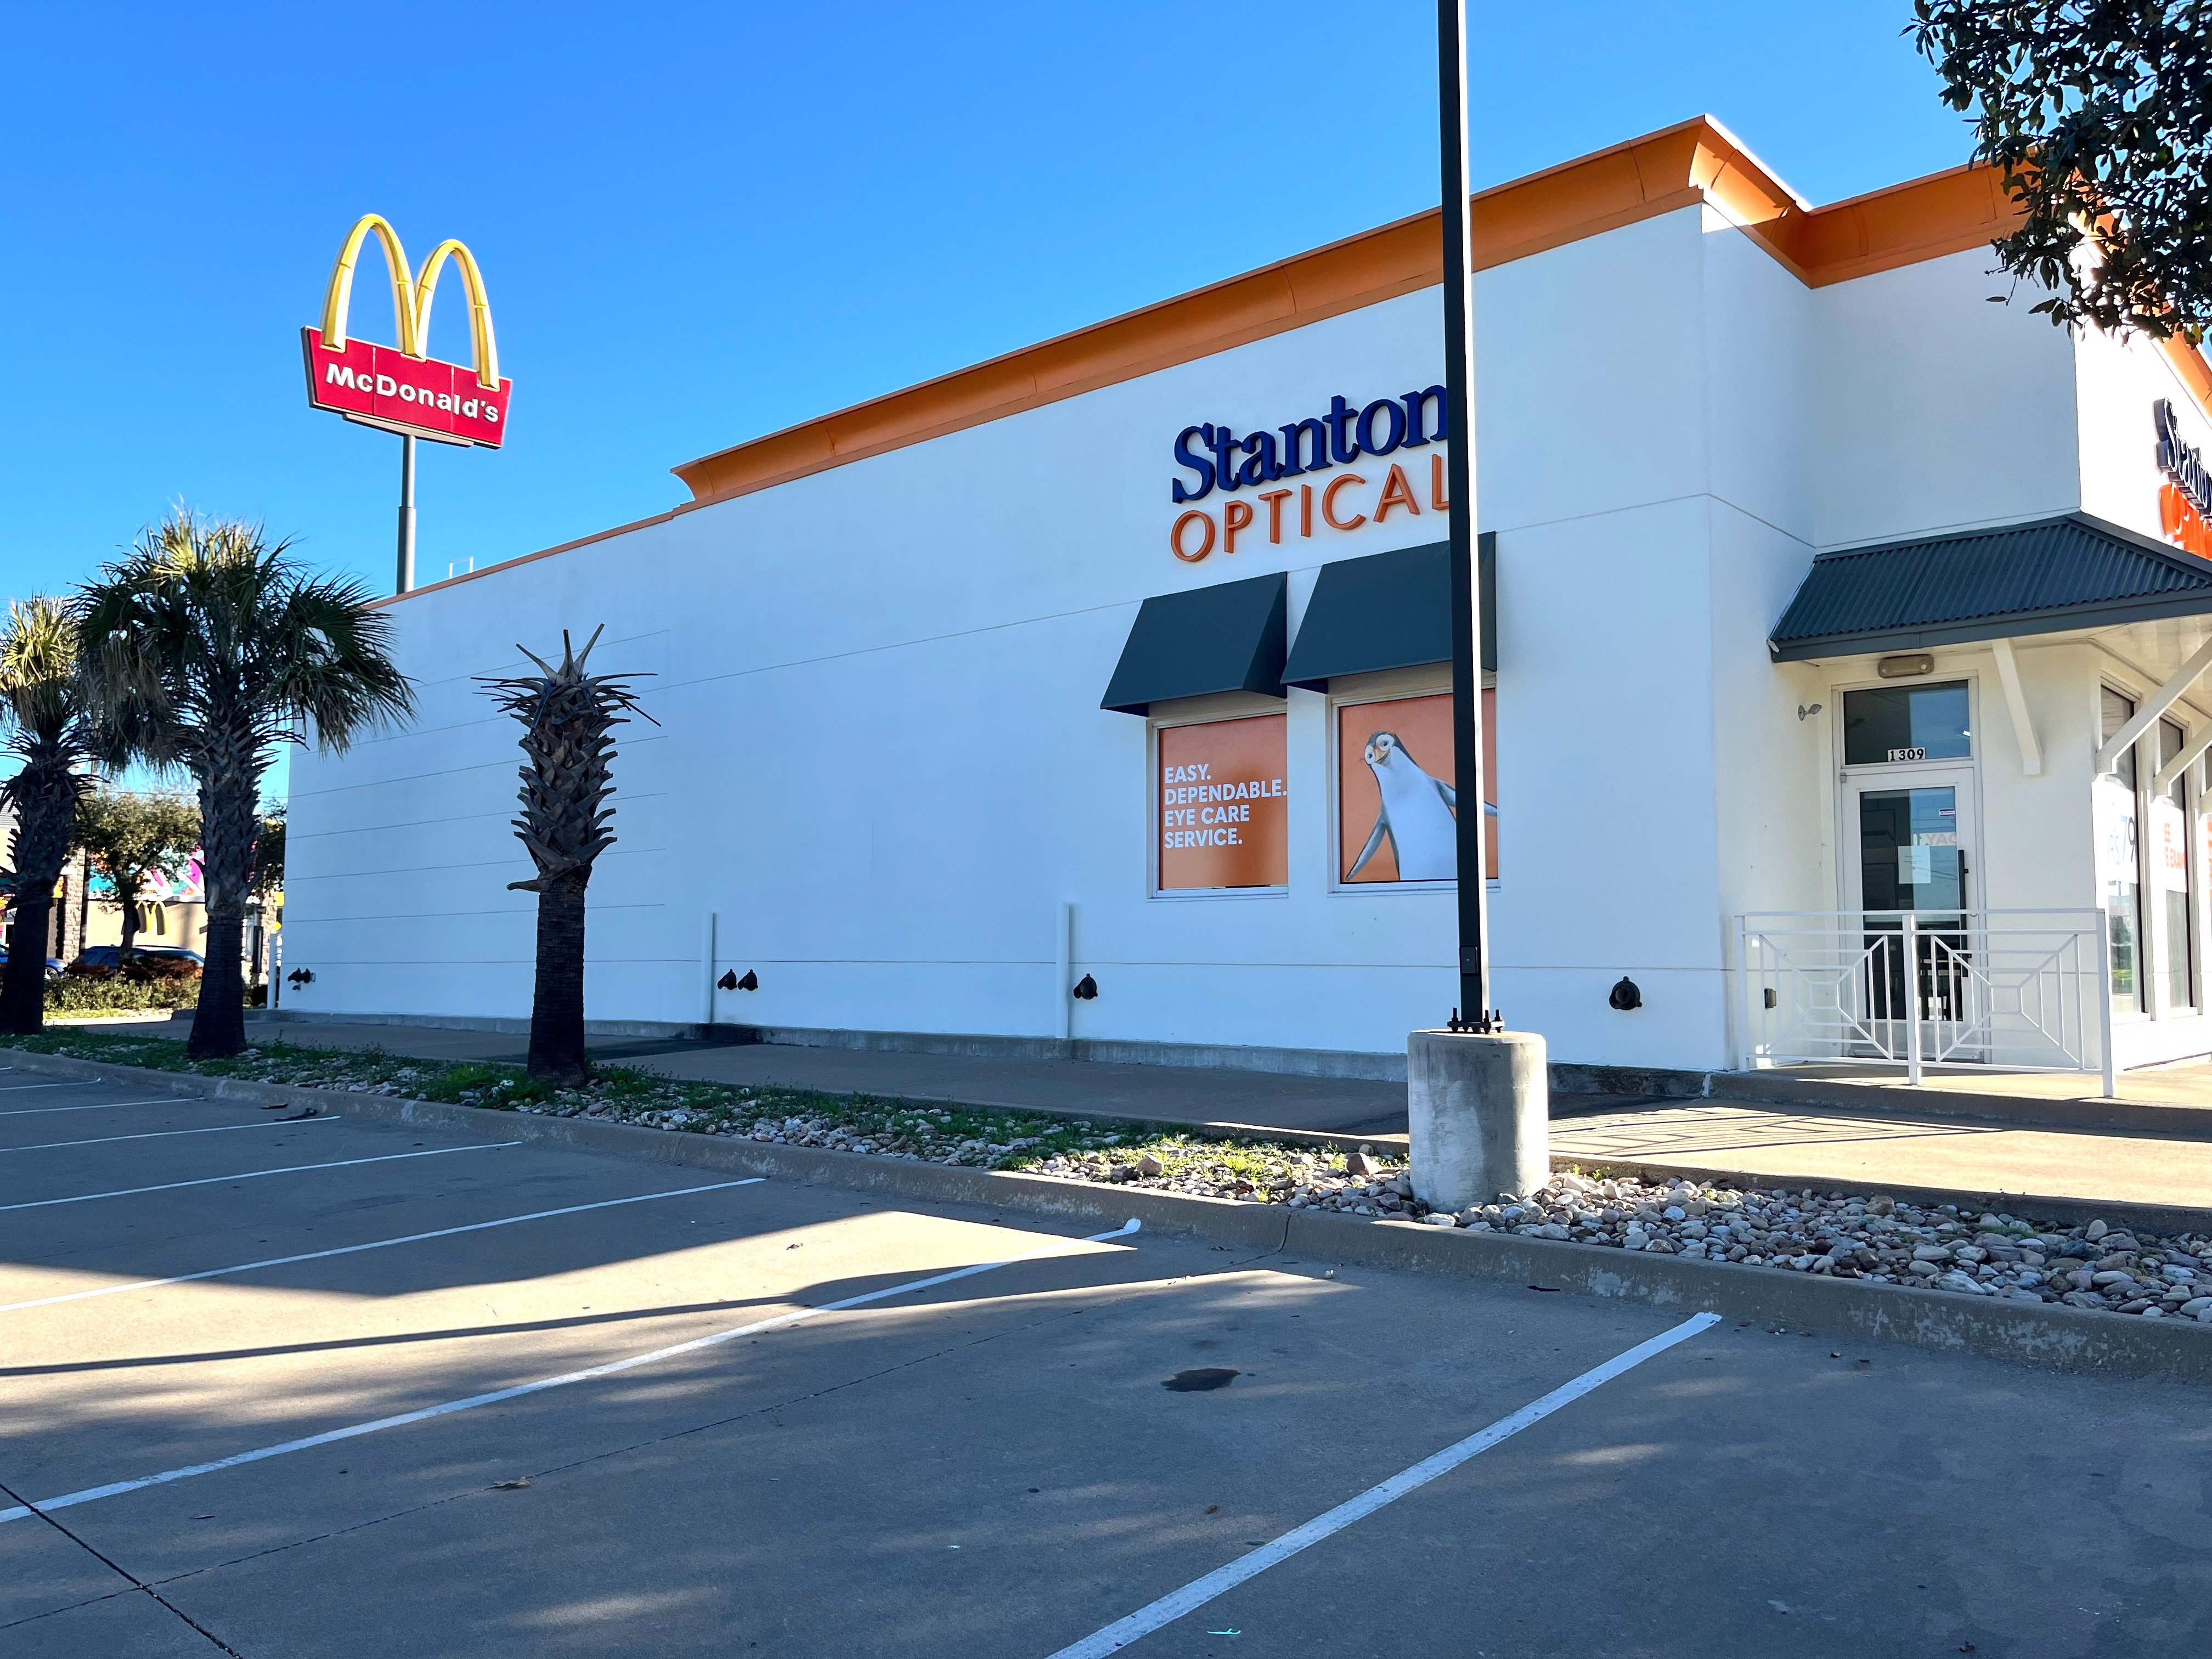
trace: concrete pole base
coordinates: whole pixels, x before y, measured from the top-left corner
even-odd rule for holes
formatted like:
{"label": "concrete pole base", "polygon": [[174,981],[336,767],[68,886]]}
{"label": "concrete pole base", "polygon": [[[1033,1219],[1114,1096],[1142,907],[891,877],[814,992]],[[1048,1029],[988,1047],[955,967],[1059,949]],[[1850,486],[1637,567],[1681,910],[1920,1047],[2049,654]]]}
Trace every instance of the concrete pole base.
{"label": "concrete pole base", "polygon": [[1546,1041],[1534,1033],[1513,1032],[1489,1035],[1423,1030],[1408,1035],[1410,1170],[1414,1194],[1435,1210],[1457,1211],[1497,1200],[1501,1194],[1526,1194],[1549,1181],[1548,1092]]}

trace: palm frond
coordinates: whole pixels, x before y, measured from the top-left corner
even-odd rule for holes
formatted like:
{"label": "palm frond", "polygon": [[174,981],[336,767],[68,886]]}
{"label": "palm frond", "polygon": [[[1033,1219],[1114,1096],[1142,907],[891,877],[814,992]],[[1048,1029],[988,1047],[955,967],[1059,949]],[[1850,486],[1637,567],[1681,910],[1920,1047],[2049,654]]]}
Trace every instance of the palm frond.
{"label": "palm frond", "polygon": [[289,740],[340,751],[374,727],[403,720],[413,711],[412,686],[391,658],[392,624],[358,584],[309,577],[283,542],[269,544],[258,526],[240,521],[212,520],[180,510],[149,532],[81,592],[76,607],[82,678],[114,750],[132,758],[201,770],[220,755],[233,765],[243,751],[265,759],[276,744]]}
{"label": "palm frond", "polygon": [[646,675],[592,675],[586,671],[586,660],[603,632],[602,625],[578,653],[565,629],[562,660],[556,667],[519,644],[517,648],[540,672],[480,678],[488,697],[526,727],[520,740],[527,762],[520,769],[522,815],[512,823],[539,872],[534,879],[509,885],[543,892],[552,881],[587,877],[597,857],[614,842],[607,799],[612,793],[613,729],[636,714],[651,721],[630,682]]}

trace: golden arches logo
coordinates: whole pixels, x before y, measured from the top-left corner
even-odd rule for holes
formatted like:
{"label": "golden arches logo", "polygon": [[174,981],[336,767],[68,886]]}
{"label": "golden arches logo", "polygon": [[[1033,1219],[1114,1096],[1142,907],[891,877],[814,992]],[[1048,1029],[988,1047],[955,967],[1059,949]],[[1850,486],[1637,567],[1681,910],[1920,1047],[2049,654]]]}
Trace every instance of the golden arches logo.
{"label": "golden arches logo", "polygon": [[365,241],[373,234],[380,243],[390,276],[401,354],[414,360],[427,360],[433,302],[439,277],[448,259],[459,267],[468,293],[473,362],[478,385],[495,391],[500,385],[495,341],[487,294],[480,270],[471,251],[459,240],[449,238],[434,247],[417,276],[412,271],[395,228],[380,215],[368,214],[356,223],[344,241],[326,289],[320,331],[324,348],[343,353],[349,343],[346,331],[355,269]]}

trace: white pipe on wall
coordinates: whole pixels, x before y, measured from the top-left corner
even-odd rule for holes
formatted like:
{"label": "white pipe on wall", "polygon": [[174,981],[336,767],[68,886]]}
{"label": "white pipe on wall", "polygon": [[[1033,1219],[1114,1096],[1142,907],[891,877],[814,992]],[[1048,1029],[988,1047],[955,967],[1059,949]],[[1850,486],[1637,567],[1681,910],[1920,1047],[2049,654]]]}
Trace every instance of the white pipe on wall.
{"label": "white pipe on wall", "polygon": [[709,911],[702,915],[701,954],[702,975],[702,1024],[710,1025],[715,1022],[716,913]]}
{"label": "white pipe on wall", "polygon": [[1055,905],[1054,932],[1055,964],[1054,968],[1055,1036],[1065,1041],[1072,1036],[1073,995],[1072,903],[1062,900]]}

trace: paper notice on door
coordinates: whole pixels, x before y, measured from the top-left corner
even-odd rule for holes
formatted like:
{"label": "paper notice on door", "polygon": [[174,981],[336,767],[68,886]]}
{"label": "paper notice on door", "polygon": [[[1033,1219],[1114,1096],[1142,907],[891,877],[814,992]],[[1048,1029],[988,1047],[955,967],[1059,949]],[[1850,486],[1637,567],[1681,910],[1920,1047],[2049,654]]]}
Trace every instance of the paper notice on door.
{"label": "paper notice on door", "polygon": [[1931,884],[1934,878],[1932,848],[1925,845],[1900,845],[1896,849],[1898,859],[1898,881],[1900,885],[1919,885]]}

